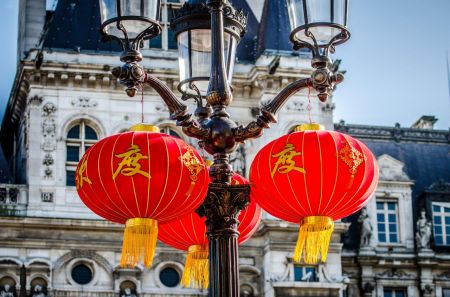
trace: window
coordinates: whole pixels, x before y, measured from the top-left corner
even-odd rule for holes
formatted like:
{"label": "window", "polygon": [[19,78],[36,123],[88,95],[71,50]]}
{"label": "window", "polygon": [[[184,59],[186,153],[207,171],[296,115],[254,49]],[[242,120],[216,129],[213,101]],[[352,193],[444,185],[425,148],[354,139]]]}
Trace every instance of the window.
{"label": "window", "polygon": [[67,135],[66,148],[66,186],[75,186],[75,172],[78,162],[84,154],[87,149],[98,141],[98,136],[94,129],[85,123],[85,121],[81,121],[70,129]]}
{"label": "window", "polygon": [[441,296],[446,297],[450,297],[450,289],[443,289],[443,295]]}
{"label": "window", "polygon": [[74,266],[71,272],[72,279],[78,284],[83,285],[85,285],[91,282],[93,278],[93,274],[92,271],[87,265],[83,264],[79,264],[75,266]]}
{"label": "window", "polygon": [[406,290],[404,289],[400,289],[396,288],[396,289],[389,288],[385,288],[383,297],[407,297]]}
{"label": "window", "polygon": [[399,241],[397,222],[398,222],[398,203],[391,201],[377,201],[376,205],[377,207],[377,215],[378,237],[378,241],[381,243],[398,243]]}
{"label": "window", "polygon": [[433,220],[434,240],[436,246],[441,246],[450,245],[450,204],[446,203],[432,203],[433,216]]}
{"label": "window", "polygon": [[159,275],[161,283],[165,286],[168,287],[177,287],[180,281],[180,275],[177,270],[171,267],[167,267],[162,270],[161,271]]}
{"label": "window", "polygon": [[160,35],[156,37],[151,39],[149,45],[150,48],[160,48],[165,50],[170,49],[177,49],[177,42],[173,32],[170,28],[170,22],[173,17],[174,13],[181,8],[181,6],[184,1],[178,0],[161,0],[161,13],[160,22],[162,29],[162,31]]}
{"label": "window", "polygon": [[311,281],[316,281],[316,268],[314,267],[308,267],[296,265],[295,267],[294,265],[294,281],[304,281],[308,282]]}

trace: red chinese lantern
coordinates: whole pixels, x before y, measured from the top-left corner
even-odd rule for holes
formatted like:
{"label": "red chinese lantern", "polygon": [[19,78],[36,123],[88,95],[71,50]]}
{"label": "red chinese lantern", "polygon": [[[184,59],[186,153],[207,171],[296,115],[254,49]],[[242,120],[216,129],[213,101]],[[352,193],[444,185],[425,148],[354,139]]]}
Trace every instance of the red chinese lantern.
{"label": "red chinese lantern", "polygon": [[318,124],[309,124],[300,126],[298,131],[275,140],[265,146],[256,156],[251,166],[250,173],[250,178],[257,201],[263,209],[274,216],[287,221],[300,224],[299,236],[294,255],[294,261],[301,262],[303,254],[303,261],[308,264],[318,263],[319,257],[323,263],[326,259],[330,240],[334,226],[334,221],[350,215],[364,206],[375,190],[378,180],[378,169],[375,158],[368,148],[361,142],[347,135],[332,131],[320,131]]}
{"label": "red chinese lantern", "polygon": [[[200,218],[197,213],[193,212],[192,213],[178,220],[160,225],[158,239],[164,243],[177,249],[187,251],[188,253],[181,282],[185,287],[202,288],[207,288],[209,280],[208,275],[208,239],[206,235],[207,229],[205,223],[205,218]],[[252,236],[257,229],[262,215],[261,207],[256,202],[252,196],[249,206],[240,213],[239,218],[240,223],[238,227],[239,236],[238,243],[242,244]],[[248,180],[237,174],[233,174],[232,184],[248,184]]]}
{"label": "red chinese lantern", "polygon": [[98,215],[110,221],[122,224],[126,224],[120,266],[125,267],[134,267],[142,259],[146,267],[151,266],[157,241],[158,224],[170,221],[194,211],[202,202],[206,194],[209,182],[209,176],[207,168],[199,154],[190,146],[180,139],[162,133],[158,133],[159,129],[154,126],[141,124],[133,127],[127,132],[111,136],[103,139],[88,149],[78,165],[76,173],[76,186],[78,194],[85,205]]}

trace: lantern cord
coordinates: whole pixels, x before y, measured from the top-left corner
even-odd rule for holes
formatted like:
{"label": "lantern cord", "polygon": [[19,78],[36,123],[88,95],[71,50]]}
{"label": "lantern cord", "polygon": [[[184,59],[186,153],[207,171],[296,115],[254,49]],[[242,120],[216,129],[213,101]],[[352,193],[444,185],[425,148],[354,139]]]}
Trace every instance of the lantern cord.
{"label": "lantern cord", "polygon": [[141,123],[144,123],[144,86],[143,84],[139,85],[141,86]]}
{"label": "lantern cord", "polygon": [[332,234],[334,229],[334,223],[330,217],[322,216],[309,216],[311,217],[306,217],[301,221],[298,239],[293,258],[294,262],[298,263],[302,262],[302,255],[303,257],[303,262],[307,264],[316,264],[320,261],[325,263]]}
{"label": "lantern cord", "polygon": [[209,282],[208,259],[208,247],[201,245],[194,245],[189,247],[186,261],[182,278],[181,282],[183,286],[187,288],[204,289],[208,287]]}
{"label": "lantern cord", "polygon": [[311,87],[308,87],[308,104],[307,109],[308,111],[309,123],[312,124],[312,120],[311,113],[312,108],[310,94],[311,96]]}
{"label": "lantern cord", "polygon": [[141,260],[146,268],[151,266],[155,252],[157,239],[158,229],[157,221],[149,218],[134,218],[127,220],[124,234],[124,238],[122,248],[122,253],[120,263],[120,267],[124,268],[134,268]]}

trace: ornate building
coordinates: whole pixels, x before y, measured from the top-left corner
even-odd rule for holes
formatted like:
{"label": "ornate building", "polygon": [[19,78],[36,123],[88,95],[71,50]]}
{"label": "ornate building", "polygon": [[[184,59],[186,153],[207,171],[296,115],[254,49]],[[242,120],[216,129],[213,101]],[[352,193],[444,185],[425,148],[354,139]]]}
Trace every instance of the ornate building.
{"label": "ornate building", "polygon": [[[77,162],[87,148],[103,137],[125,130],[141,119],[140,99],[127,97],[115,78],[110,75],[111,67],[119,65],[118,48],[114,43],[102,43],[98,31],[100,22],[98,2],[94,0],[59,0],[54,11],[46,11],[46,0],[20,0],[19,66],[1,129],[0,180],[0,297],[25,296],[107,297],[112,296],[206,296],[206,291],[181,288],[179,283],[185,257],[183,253],[159,243],[153,266],[147,270],[142,267],[122,269],[118,266],[123,226],[107,222],[92,214],[78,199],[74,185],[74,173]],[[240,250],[241,296],[283,296],[416,297],[423,296],[450,297],[450,135],[448,131],[436,131],[432,129],[434,118],[424,117],[411,128],[354,126],[343,123],[333,125],[333,100],[324,104],[312,97],[310,109],[307,91],[296,95],[280,112],[279,123],[259,138],[243,144],[232,158],[235,171],[246,174],[258,149],[269,141],[292,131],[293,126],[309,121],[308,108],[313,120],[357,137],[366,143],[378,157],[381,179],[375,197],[363,211],[336,224],[327,264],[315,266],[303,266],[292,263],[292,255],[298,231],[297,226],[276,219],[266,214],[257,233]],[[233,82],[235,100],[229,111],[244,124],[253,120],[260,105],[275,95],[280,88],[297,79],[310,76],[309,53],[292,51],[287,35],[289,31],[287,11],[283,0],[233,0],[234,6],[249,11],[248,31],[239,46]],[[182,6],[179,0],[161,0],[163,32],[160,38],[147,42],[143,51],[145,68],[175,90],[178,83],[177,45],[168,26],[172,12]],[[152,89],[145,89],[144,121],[160,126],[165,132],[184,139],[181,130],[168,120],[168,110]]]}

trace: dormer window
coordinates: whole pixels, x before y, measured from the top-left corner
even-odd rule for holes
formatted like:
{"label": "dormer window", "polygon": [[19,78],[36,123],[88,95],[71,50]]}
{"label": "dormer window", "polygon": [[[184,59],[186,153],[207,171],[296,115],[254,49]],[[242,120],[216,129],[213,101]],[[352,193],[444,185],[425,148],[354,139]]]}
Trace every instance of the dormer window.
{"label": "dormer window", "polygon": [[440,202],[433,202],[432,205],[433,227],[434,237],[434,242],[436,246],[446,246],[450,245],[450,203]]}
{"label": "dormer window", "polygon": [[381,243],[399,243],[398,220],[398,203],[395,201],[385,201],[381,200],[376,202],[377,219],[378,235],[378,241]]}

